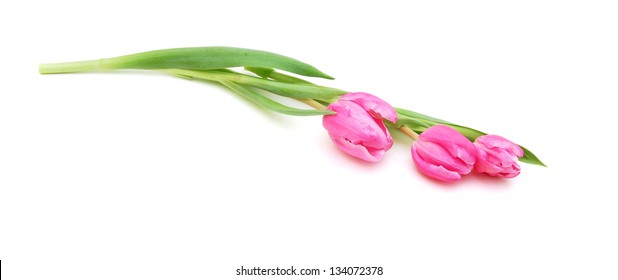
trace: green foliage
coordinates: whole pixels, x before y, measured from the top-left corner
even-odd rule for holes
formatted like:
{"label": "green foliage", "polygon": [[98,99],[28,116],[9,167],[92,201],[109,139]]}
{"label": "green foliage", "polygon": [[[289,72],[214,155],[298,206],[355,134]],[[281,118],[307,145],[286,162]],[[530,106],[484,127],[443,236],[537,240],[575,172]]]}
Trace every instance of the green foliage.
{"label": "green foliage", "polygon": [[202,71],[179,69],[168,69],[163,71],[172,74],[220,82],[221,81],[229,81],[234,83],[259,88],[286,97],[301,99],[330,99],[338,97],[346,92],[338,89],[308,84],[293,84],[275,81],[256,77],[229,71],[212,70]]}

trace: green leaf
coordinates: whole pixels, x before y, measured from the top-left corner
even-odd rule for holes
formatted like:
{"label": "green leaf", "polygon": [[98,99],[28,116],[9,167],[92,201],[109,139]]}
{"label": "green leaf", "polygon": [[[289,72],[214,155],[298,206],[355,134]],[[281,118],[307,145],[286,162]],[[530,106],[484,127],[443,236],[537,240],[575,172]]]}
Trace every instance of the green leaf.
{"label": "green leaf", "polygon": [[524,156],[518,159],[520,161],[531,164],[547,167],[539,158],[526,148],[520,145],[519,145],[522,149],[524,152]]}
{"label": "green leaf", "polygon": [[486,135],[486,133],[467,127],[454,124],[450,123],[444,123],[442,124],[447,125],[453,128],[467,137],[470,141],[474,141],[477,137],[481,136]]}
{"label": "green leaf", "polygon": [[422,114],[412,111],[400,108],[395,108],[396,112],[397,112],[402,115],[412,118],[421,119],[433,122],[433,123],[450,124],[449,122],[439,119],[435,118]]}
{"label": "green leaf", "polygon": [[399,114],[397,123],[394,125],[397,127],[401,127],[399,126],[405,125],[407,126],[416,132],[419,133],[418,131],[423,131],[428,128],[432,126],[432,124],[419,119],[411,118],[401,115],[400,116]]}
{"label": "green leaf", "polygon": [[298,84],[290,84],[242,74],[231,71],[210,70],[206,71],[202,71],[178,69],[161,70],[161,71],[176,75],[190,76],[196,78],[220,82],[224,80],[248,86],[256,87],[282,96],[300,99],[330,99],[338,97],[346,92],[338,89],[314,85]]}
{"label": "green leaf", "polygon": [[276,112],[290,115],[299,116],[310,116],[321,115],[334,114],[334,112],[327,110],[312,110],[300,109],[286,106],[247,88],[232,82],[224,80],[220,81],[220,83],[227,87],[240,96],[254,103],[265,107]]}
{"label": "green leaf", "polygon": [[104,71],[120,69],[175,69],[204,70],[221,69],[246,66],[255,67],[274,68],[305,76],[332,79],[333,78],[308,64],[292,58],[269,52],[256,50],[228,47],[197,47],[193,48],[177,48],[151,51],[104,59],[73,62],[48,64],[43,64],[38,67],[41,74],[63,73],[94,71]]}
{"label": "green leaf", "polygon": [[271,68],[253,67],[245,67],[246,70],[252,72],[261,77],[265,78],[269,78],[280,82],[296,84],[304,84],[313,85],[313,83],[304,80],[299,78],[280,73]]}
{"label": "green leaf", "polygon": [[[302,79],[291,76],[278,72],[273,69],[266,68],[252,67],[245,67],[246,70],[254,73],[261,77],[271,79],[278,82],[289,83],[293,84],[316,85],[312,83]],[[345,93],[347,93],[350,91],[337,90],[340,94],[333,97],[328,97],[318,96],[311,98],[325,106],[338,100],[339,96]]]}
{"label": "green leaf", "polygon": [[263,78],[269,78],[272,72],[276,71],[275,70],[271,68],[258,67],[254,67],[246,66],[244,69],[253,73]]}

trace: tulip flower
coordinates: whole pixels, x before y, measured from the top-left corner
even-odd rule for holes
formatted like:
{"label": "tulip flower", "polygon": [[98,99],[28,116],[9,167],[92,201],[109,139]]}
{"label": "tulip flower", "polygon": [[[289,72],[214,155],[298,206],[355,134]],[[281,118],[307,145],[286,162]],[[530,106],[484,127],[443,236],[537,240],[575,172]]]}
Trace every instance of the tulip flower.
{"label": "tulip flower", "polygon": [[443,181],[450,182],[460,180],[462,175],[470,173],[476,161],[476,148],[467,138],[457,131],[450,127],[443,125],[435,125],[424,131],[412,145],[412,157],[415,164],[422,173],[432,178]]}
{"label": "tulip flower", "polygon": [[393,140],[388,130],[385,126],[383,118],[393,122],[397,122],[397,114],[392,106],[377,97],[367,93],[358,92],[345,94],[337,101],[329,105],[327,109],[337,113],[323,116],[323,126],[328,132],[330,137],[337,147],[343,151],[355,157],[371,162],[376,162],[381,160],[386,152],[393,146]]}
{"label": "tulip flower", "polygon": [[500,136],[494,135],[486,135],[478,137],[475,141],[474,144],[477,149],[477,160],[475,166],[475,170],[481,173],[485,173],[492,176],[507,178],[513,178],[520,174],[520,167],[517,163],[518,158],[523,156],[524,154],[523,150],[516,144]]}

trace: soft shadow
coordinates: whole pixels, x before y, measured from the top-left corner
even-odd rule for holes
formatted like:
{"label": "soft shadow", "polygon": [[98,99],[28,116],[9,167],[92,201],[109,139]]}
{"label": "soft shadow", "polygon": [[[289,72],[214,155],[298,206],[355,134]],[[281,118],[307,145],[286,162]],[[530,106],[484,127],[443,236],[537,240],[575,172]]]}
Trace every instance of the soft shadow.
{"label": "soft shadow", "polygon": [[416,174],[418,178],[429,181],[439,189],[448,190],[452,190],[465,188],[478,187],[496,191],[507,190],[511,188],[513,184],[513,179],[494,177],[473,171],[469,174],[462,176],[461,180],[453,182],[446,182],[434,179],[423,174],[411,163],[413,171],[411,171],[412,174]]}
{"label": "soft shadow", "polygon": [[346,165],[350,164],[355,167],[360,168],[364,171],[374,171],[378,169],[382,165],[381,162],[368,162],[358,158],[350,155],[337,148],[335,144],[331,140],[331,139],[327,137],[322,140],[320,144],[327,153],[331,155],[339,162]]}
{"label": "soft shadow", "polygon": [[456,182],[446,182],[434,179],[425,175],[417,169],[413,162],[411,160],[410,165],[411,165],[410,172],[411,174],[415,174],[420,180],[425,180],[430,182],[435,186],[440,189],[447,190],[454,190],[459,187],[459,186],[461,182],[460,181]]}
{"label": "soft shadow", "polygon": [[396,144],[397,144],[411,147],[413,140],[408,136],[402,132],[398,129],[393,128],[388,130],[390,131],[395,145]]}
{"label": "soft shadow", "polygon": [[505,190],[510,189],[513,185],[513,180],[516,180],[516,178],[506,178],[494,177],[474,171],[467,175],[462,178],[461,183],[465,184],[466,186],[470,186],[481,187],[493,190]]}

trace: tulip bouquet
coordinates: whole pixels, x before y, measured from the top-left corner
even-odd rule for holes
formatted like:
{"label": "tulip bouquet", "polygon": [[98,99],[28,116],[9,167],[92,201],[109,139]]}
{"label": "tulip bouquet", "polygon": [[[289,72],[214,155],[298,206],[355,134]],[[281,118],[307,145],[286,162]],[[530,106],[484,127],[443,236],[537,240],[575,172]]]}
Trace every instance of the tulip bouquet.
{"label": "tulip bouquet", "polygon": [[[520,174],[518,161],[545,166],[531,151],[500,136],[487,134],[478,130],[456,124],[405,109],[392,107],[389,103],[369,93],[345,91],[329,87],[320,86],[299,78],[277,71],[281,70],[302,76],[334,79],[312,66],[292,58],[264,51],[225,47],[197,47],[159,50],[103,59],[63,63],[43,64],[39,66],[39,73],[46,74],[106,71],[124,69],[142,69],[159,71],[187,79],[200,79],[216,82],[257,105],[284,114],[299,116],[323,115],[323,125],[335,145],[347,154],[368,162],[379,162],[394,143],[389,130],[397,129],[414,140],[411,150],[412,159],[420,172],[434,179],[450,182],[460,180],[462,176],[474,170],[496,177],[511,178]],[[302,109],[284,105],[268,97],[266,92],[301,101],[314,109]],[[237,71],[237,67],[244,67],[245,73]]]}

